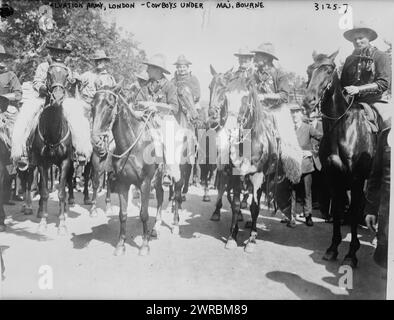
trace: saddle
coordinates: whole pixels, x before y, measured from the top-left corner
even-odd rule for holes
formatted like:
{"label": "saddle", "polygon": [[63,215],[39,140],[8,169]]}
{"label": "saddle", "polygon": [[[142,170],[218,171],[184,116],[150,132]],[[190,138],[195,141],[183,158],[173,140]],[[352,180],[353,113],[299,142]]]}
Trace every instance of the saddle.
{"label": "saddle", "polygon": [[365,102],[359,102],[359,103],[362,108],[364,112],[365,118],[367,121],[368,126],[372,133],[377,133],[379,130],[380,129],[378,123],[378,114],[376,110],[372,106]]}

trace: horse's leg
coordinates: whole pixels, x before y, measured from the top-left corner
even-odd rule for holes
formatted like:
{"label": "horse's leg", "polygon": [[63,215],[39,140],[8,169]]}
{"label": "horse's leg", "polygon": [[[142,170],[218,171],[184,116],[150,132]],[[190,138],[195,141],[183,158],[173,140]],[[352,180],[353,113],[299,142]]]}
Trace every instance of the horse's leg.
{"label": "horse's leg", "polygon": [[148,211],[150,192],[151,183],[151,179],[149,178],[145,178],[141,185],[140,189],[141,195],[141,201],[140,218],[143,225],[143,242],[141,247],[139,251],[139,255],[144,256],[148,254],[150,250],[149,245],[149,234],[148,225],[149,215]]}
{"label": "horse's leg", "polygon": [[92,154],[91,160],[85,165],[83,174],[84,180],[84,186],[83,193],[84,197],[83,202],[84,200],[84,205],[91,205],[93,204],[89,197],[89,182],[91,175],[92,170],[94,172],[95,170],[92,163],[93,159],[93,155]]}
{"label": "horse's leg", "polygon": [[331,261],[336,259],[338,255],[338,247],[342,240],[341,231],[340,229],[341,225],[341,214],[344,209],[344,204],[343,197],[345,190],[341,187],[339,183],[334,184],[336,185],[331,184],[329,185],[334,187],[331,191],[332,196],[332,200],[331,211],[333,219],[333,230],[332,241],[330,247],[326,251],[322,259]]}
{"label": "horse's leg", "polygon": [[[111,187],[109,182],[112,178],[113,172],[107,172],[109,173],[103,172],[103,175],[106,176],[106,180],[105,178],[106,184],[106,194],[105,198],[106,208],[106,215],[112,215],[113,211],[112,212],[111,197]],[[98,177],[98,181],[99,183],[99,179]],[[104,170],[103,168],[102,170]]]}
{"label": "horse's leg", "polygon": [[172,234],[177,235],[179,235],[179,219],[180,221],[179,215],[179,211],[181,208],[182,200],[182,196],[181,192],[184,181],[181,179],[174,183],[174,198],[173,203],[174,211],[172,231]]}
{"label": "horse's leg", "polygon": [[157,208],[156,219],[155,224],[152,230],[151,235],[153,237],[157,237],[157,239],[160,235],[160,228],[162,221],[162,209],[164,194],[164,192],[161,181],[162,181],[162,173],[160,172],[155,173],[157,174],[155,182],[155,188],[157,204]]}
{"label": "horse's leg", "polygon": [[68,195],[69,193],[68,200],[68,204],[69,206],[73,206],[75,205],[74,192],[73,183],[74,167],[72,162],[71,161],[67,175],[67,179],[66,181],[68,189]]}
{"label": "horse's leg", "polygon": [[118,188],[119,204],[119,209],[120,231],[119,238],[114,254],[115,256],[124,255],[125,253],[126,247],[125,249],[126,233],[127,212],[128,200],[128,194],[130,186],[131,185],[126,185],[122,183],[123,184],[118,184]]}
{"label": "horse's leg", "polygon": [[359,242],[357,231],[360,220],[360,214],[362,211],[364,201],[363,196],[363,191],[364,181],[360,180],[354,182],[351,191],[351,203],[349,212],[351,216],[350,215],[351,229],[351,240],[348,252],[344,259],[343,264],[349,265],[353,268],[357,268],[358,260],[356,254],[360,247],[360,240]]}
{"label": "horse's leg", "polygon": [[[237,247],[237,236],[239,228],[238,225],[240,210],[240,195],[241,191],[240,176],[232,176],[229,182],[229,186],[227,189],[227,197],[231,205],[232,211],[232,220],[230,230],[230,234],[227,240],[225,247],[227,249],[233,249]],[[231,188],[233,191],[233,196],[231,200],[230,192]]]}
{"label": "horse's leg", "polygon": [[31,191],[34,178],[34,168],[28,168],[24,176],[24,179],[21,179],[23,185],[25,189],[25,193],[24,197],[25,205],[24,214],[27,215],[32,215],[33,213],[32,202],[32,198]]}
{"label": "horse's leg", "polygon": [[223,195],[225,191],[226,182],[227,178],[224,173],[223,171],[218,171],[218,178],[217,176],[218,182],[218,193],[216,202],[215,206],[215,210],[212,215],[210,219],[210,220],[215,221],[219,221],[220,219],[220,208],[221,210],[223,204],[222,201]]}
{"label": "horse's leg", "polygon": [[186,201],[186,195],[188,192],[190,178],[192,170],[192,165],[188,163],[186,164],[181,165],[181,178],[183,182],[182,197],[182,201]]}
{"label": "horse's leg", "polygon": [[38,232],[45,232],[47,228],[47,219],[48,217],[47,204],[49,196],[48,183],[48,169],[50,169],[46,166],[41,165],[39,166],[40,178],[40,199],[39,204],[38,217],[41,218],[40,221],[38,228]]}
{"label": "horse's leg", "polygon": [[72,164],[71,159],[67,159],[62,162],[61,167],[61,174],[59,184],[58,196],[59,202],[59,218],[58,233],[59,235],[63,235],[67,234],[66,221],[65,223],[66,217],[65,218],[66,207],[66,193],[65,191],[66,183],[69,179],[68,175],[71,168],[70,168]]}
{"label": "horse's leg", "polygon": [[[87,204],[87,203],[91,204],[90,213],[90,217],[95,217],[98,215],[97,202],[97,192],[99,187],[100,181],[100,160],[98,156],[93,152],[90,162],[85,166],[85,172],[84,171],[85,176],[84,195],[84,203]],[[88,189],[87,177],[90,176],[91,171],[92,186],[93,192],[91,201],[89,198]],[[89,202],[85,202],[86,199]],[[89,167],[89,169],[86,168]]]}
{"label": "horse's leg", "polygon": [[252,218],[252,222],[250,236],[247,243],[245,247],[245,252],[249,253],[253,253],[255,250],[257,234],[257,220],[259,213],[259,209],[260,209],[259,205],[263,189],[259,188],[257,191],[257,198],[256,200],[254,196],[252,196],[252,202],[250,206],[250,210]]}
{"label": "horse's leg", "polygon": [[[6,167],[0,162],[0,232],[2,232],[6,231],[5,220],[5,213],[3,205],[3,201],[4,201],[3,197],[5,186],[4,180]],[[1,278],[0,281],[2,281]]]}
{"label": "horse's leg", "polygon": [[208,193],[209,193],[208,182],[208,175],[209,165],[207,164],[201,164],[200,167],[200,178],[202,183],[204,187],[204,192],[203,199],[201,199],[205,202],[210,202],[211,200]]}

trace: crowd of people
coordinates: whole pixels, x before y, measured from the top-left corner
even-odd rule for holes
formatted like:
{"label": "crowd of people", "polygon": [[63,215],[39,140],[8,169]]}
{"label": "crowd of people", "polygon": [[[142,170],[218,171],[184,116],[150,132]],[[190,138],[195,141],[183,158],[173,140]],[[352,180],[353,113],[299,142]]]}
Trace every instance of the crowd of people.
{"label": "crowd of people", "polygon": [[[92,69],[80,75],[74,72],[67,67],[68,56],[71,51],[70,45],[59,39],[51,44],[47,45],[48,55],[36,70],[32,85],[36,95],[23,101],[23,90],[16,75],[7,69],[7,60],[14,58],[0,46],[0,96],[1,112],[14,122],[12,134],[8,134],[8,143],[11,149],[11,157],[14,163],[21,167],[29,165],[32,160],[29,156],[29,138],[36,127],[40,110],[50,102],[51,97],[46,83],[48,69],[53,64],[61,64],[67,68],[71,84],[77,81],[80,85],[81,104],[65,112],[72,134],[77,160],[81,163],[88,161],[92,152],[89,125],[92,121],[92,101],[96,91],[102,88],[112,88],[117,84],[113,75],[108,71],[111,60],[102,49],[97,49],[92,56]],[[386,192],[383,196],[376,196],[381,183],[379,174],[384,176],[384,188],[388,188],[390,174],[387,139],[392,106],[384,98],[391,84],[391,68],[388,56],[369,43],[377,38],[376,31],[364,26],[358,26],[344,33],[345,38],[352,42],[355,48],[353,53],[347,58],[342,71],[341,81],[348,95],[360,102],[367,102],[373,106],[385,123],[382,134],[375,166],[373,172],[376,176],[374,182],[370,181],[367,196],[369,205],[366,210],[368,227],[374,228],[380,202],[384,202],[385,219],[380,224],[379,232],[387,226],[388,216]],[[166,76],[171,74],[167,67],[166,58],[163,54],[156,54],[141,63],[147,67],[133,76],[136,80],[130,89],[131,94],[128,99],[136,113],[141,109],[154,111],[159,128],[164,128],[163,122],[179,122],[175,115],[184,114],[186,120],[192,119],[205,112],[200,105],[201,94],[199,81],[189,68],[193,63],[181,54],[175,62],[176,72],[170,81]],[[274,60],[279,60],[272,43],[266,42],[254,50],[242,48],[234,54],[238,60],[238,68],[231,76],[235,78],[254,76],[259,100],[266,109],[274,110],[289,102],[290,85],[284,72],[274,64]],[[316,112],[306,116],[301,105],[294,105],[290,107],[293,118],[298,147],[302,151],[301,176],[303,214],[307,226],[313,226],[312,213],[313,204],[312,187],[324,184],[320,172],[322,165],[319,159],[318,151],[323,132],[321,116]],[[165,164],[167,148],[163,147],[163,133],[156,136],[155,151],[164,170],[163,185],[170,185],[172,177],[176,179],[180,173],[175,166]],[[279,135],[283,145],[294,145],[294,138],[279,129]],[[181,98],[191,94],[196,114],[191,114]],[[291,214],[295,216],[297,203],[296,186],[294,186]],[[287,226],[295,227],[294,219],[288,219]],[[381,237],[387,249],[387,238]],[[283,121],[278,116],[277,121]]]}

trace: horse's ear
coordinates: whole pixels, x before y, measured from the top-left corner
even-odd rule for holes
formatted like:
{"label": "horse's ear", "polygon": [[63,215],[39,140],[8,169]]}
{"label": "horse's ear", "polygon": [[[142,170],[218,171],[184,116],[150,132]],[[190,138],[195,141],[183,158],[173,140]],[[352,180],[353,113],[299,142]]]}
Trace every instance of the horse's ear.
{"label": "horse's ear", "polygon": [[336,51],[328,57],[330,60],[334,61],[339,52],[339,49]]}
{"label": "horse's ear", "polygon": [[217,73],[213,66],[211,64],[210,67],[210,71],[212,76],[215,76]]}
{"label": "horse's ear", "polygon": [[316,59],[318,55],[316,51],[317,50],[313,50],[312,55],[313,60],[316,61]]}

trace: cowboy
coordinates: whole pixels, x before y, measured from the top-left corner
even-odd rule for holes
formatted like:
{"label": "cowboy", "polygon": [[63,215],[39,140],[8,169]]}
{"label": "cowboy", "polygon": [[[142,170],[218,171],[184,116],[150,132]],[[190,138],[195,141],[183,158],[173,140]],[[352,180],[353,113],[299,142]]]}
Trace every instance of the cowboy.
{"label": "cowboy", "polygon": [[[14,127],[12,143],[11,156],[20,166],[25,167],[28,165],[29,161],[27,149],[27,141],[35,129],[38,122],[38,117],[42,109],[48,102],[47,74],[50,65],[57,63],[67,65],[67,57],[71,51],[68,45],[62,40],[58,40],[53,43],[46,46],[49,51],[48,60],[38,65],[33,81],[33,88],[38,93],[38,97],[33,97],[24,103],[19,114]],[[63,113],[69,125],[72,136],[72,141],[80,162],[84,162],[91,156],[92,148],[90,141],[89,122],[83,115],[84,103],[82,100],[72,99],[67,96],[63,102]],[[67,66],[69,83],[75,83],[75,76]]]}
{"label": "cowboy", "polygon": [[[108,64],[111,58],[107,56],[104,50],[96,50],[91,59],[93,60],[94,64],[94,69],[88,71],[84,73],[80,76],[80,80],[82,84],[81,89],[81,95],[83,100],[90,106],[92,102],[94,96],[97,90],[104,87],[112,87],[116,85],[116,82],[113,76],[109,74],[107,70]],[[90,113],[90,108],[86,111],[88,116]]]}
{"label": "cowboy", "polygon": [[353,43],[354,49],[353,53],[346,59],[341,75],[341,84],[349,95],[354,97],[356,102],[364,102],[372,105],[382,118],[385,127],[391,123],[391,109],[388,103],[388,91],[391,86],[391,65],[389,55],[379,50],[369,42],[374,41],[378,36],[374,30],[365,26],[362,21],[352,29],[348,30],[343,34],[346,39]]}
{"label": "cowboy", "polygon": [[148,97],[147,84],[149,80],[149,76],[145,69],[135,74],[136,81],[132,84],[130,88],[131,94],[130,100],[135,103],[137,97],[139,96],[141,100],[148,99]]}
{"label": "cowboy", "polygon": [[170,137],[165,132],[168,126],[173,125],[174,131],[173,135],[177,133],[178,126],[175,117],[179,109],[176,86],[166,78],[164,74],[170,74],[166,66],[166,59],[164,55],[160,54],[156,54],[149,59],[143,62],[147,67],[147,71],[149,79],[146,85],[146,91],[141,91],[136,98],[136,109],[141,107],[156,113],[156,121],[159,125],[159,131],[151,130],[152,135],[155,141],[155,150],[156,158],[163,169],[163,185],[171,185],[171,180],[170,175],[172,175],[177,182],[180,178],[179,166],[171,166],[175,170],[167,171],[169,164],[173,164],[172,157],[169,153],[169,144],[163,149],[164,138],[170,143],[172,148],[174,145],[174,136]]}
{"label": "cowboy", "polygon": [[253,61],[254,53],[250,52],[248,48],[247,47],[243,47],[238,50],[239,51],[234,54],[238,59],[238,63],[239,65],[237,70],[235,71],[234,76],[236,77],[240,77],[242,76],[247,77],[246,71],[253,69]]}
{"label": "cowboy", "polygon": [[[300,146],[303,151],[302,170],[302,174],[301,181],[303,181],[305,193],[304,204],[303,211],[304,209],[305,222],[307,226],[313,226],[312,215],[312,174],[315,170],[316,165],[314,161],[313,152],[312,139],[319,141],[323,135],[322,132],[314,128],[311,124],[304,122],[304,116],[302,107],[298,106],[293,106],[291,109],[298,141]],[[292,201],[292,212],[295,216],[296,204],[296,197],[295,190],[293,190]]]}

